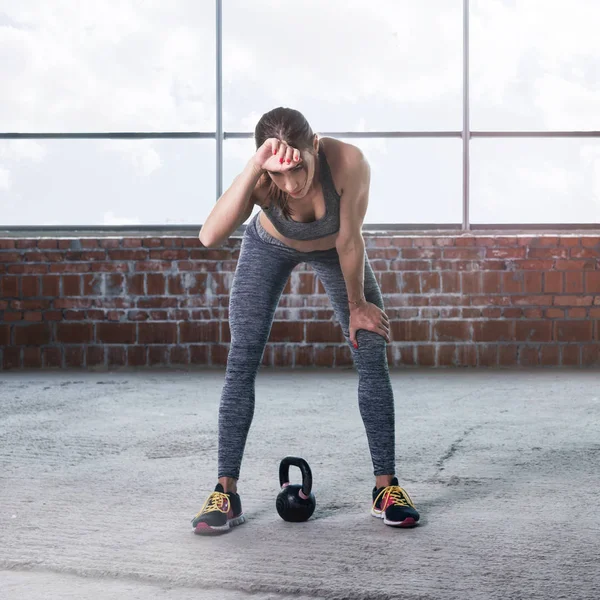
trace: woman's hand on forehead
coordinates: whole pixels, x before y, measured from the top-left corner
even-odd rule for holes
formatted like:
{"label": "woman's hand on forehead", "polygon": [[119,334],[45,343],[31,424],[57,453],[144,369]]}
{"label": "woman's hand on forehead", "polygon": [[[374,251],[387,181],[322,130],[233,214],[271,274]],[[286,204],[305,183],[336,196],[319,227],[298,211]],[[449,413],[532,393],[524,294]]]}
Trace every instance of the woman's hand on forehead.
{"label": "woman's hand on forehead", "polygon": [[265,166],[266,170],[277,172],[284,172],[294,168],[303,161],[299,150],[276,138],[272,138],[267,142],[271,142],[271,147],[273,155],[271,159],[266,161]]}

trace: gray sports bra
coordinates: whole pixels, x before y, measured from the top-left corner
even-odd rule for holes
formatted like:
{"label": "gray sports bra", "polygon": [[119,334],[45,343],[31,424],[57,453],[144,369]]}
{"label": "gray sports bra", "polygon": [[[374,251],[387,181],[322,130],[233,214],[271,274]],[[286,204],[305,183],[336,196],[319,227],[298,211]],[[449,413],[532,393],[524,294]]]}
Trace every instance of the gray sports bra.
{"label": "gray sports bra", "polygon": [[325,213],[322,218],[307,222],[300,222],[285,218],[278,206],[274,204],[264,208],[263,211],[279,233],[290,239],[299,240],[312,240],[328,236],[337,232],[340,225],[340,196],[336,190],[325,154],[320,146],[318,151],[321,184],[325,203]]}

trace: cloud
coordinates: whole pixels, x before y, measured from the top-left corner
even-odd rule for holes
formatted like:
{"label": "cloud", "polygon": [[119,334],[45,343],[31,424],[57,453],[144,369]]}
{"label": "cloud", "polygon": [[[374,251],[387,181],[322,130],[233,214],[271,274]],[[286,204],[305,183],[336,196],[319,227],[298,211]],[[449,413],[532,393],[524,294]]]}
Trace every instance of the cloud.
{"label": "cloud", "polygon": [[0,166],[0,191],[8,191],[11,187],[11,182],[10,171],[4,167]]}
{"label": "cloud", "polygon": [[103,225],[137,225],[141,224],[140,219],[136,217],[132,218],[126,217],[116,217],[112,211],[106,211],[103,216]]}

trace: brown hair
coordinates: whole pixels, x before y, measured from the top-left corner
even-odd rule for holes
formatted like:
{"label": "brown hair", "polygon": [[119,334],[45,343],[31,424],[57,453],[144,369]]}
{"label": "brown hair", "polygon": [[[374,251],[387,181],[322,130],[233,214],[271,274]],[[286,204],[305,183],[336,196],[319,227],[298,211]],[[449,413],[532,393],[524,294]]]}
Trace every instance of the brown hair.
{"label": "brown hair", "polygon": [[[313,146],[314,132],[303,114],[292,108],[278,107],[264,114],[257,123],[254,136],[257,151],[268,138],[276,138],[302,151],[307,151],[314,153]],[[267,198],[272,198],[274,202],[280,209],[285,218],[290,219],[293,212],[289,207],[289,195],[278,187],[265,173],[265,182],[270,181]]]}

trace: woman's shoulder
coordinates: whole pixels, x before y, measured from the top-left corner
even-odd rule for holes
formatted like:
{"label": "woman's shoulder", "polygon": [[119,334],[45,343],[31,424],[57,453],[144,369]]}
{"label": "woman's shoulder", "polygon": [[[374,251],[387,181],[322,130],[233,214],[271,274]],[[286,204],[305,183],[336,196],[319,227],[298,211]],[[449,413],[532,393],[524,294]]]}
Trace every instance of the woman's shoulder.
{"label": "woman's shoulder", "polygon": [[331,169],[335,169],[343,171],[345,169],[352,168],[359,161],[364,160],[364,155],[360,148],[356,145],[333,138],[323,137],[321,140],[323,150]]}
{"label": "woman's shoulder", "polygon": [[347,176],[353,174],[357,165],[365,159],[361,150],[358,146],[333,138],[325,137],[321,139],[322,147],[334,181],[339,191],[343,191]]}

